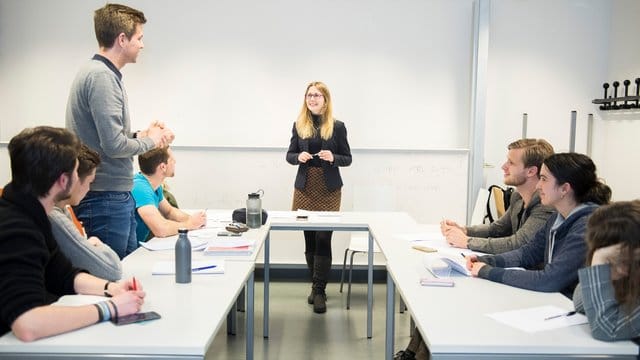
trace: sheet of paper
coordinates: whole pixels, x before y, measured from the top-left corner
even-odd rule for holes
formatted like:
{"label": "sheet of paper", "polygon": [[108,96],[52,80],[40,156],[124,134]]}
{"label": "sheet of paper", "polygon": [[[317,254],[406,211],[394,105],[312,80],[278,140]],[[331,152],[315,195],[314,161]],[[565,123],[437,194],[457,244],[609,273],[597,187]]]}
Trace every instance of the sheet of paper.
{"label": "sheet of paper", "polygon": [[243,236],[236,237],[236,236],[231,237],[229,236],[222,236],[211,239],[207,242],[207,246],[222,247],[230,247],[228,248],[247,246],[255,246],[255,240],[246,238]]}
{"label": "sheet of paper", "polygon": [[560,316],[552,319],[544,320],[550,317],[566,314],[574,309],[567,310],[556,306],[542,306],[540,307],[529,308],[488,314],[485,315],[499,322],[526,332],[531,333],[565,327],[587,323],[588,321],[585,315],[577,313],[570,316]]}
{"label": "sheet of paper", "polygon": [[[197,260],[192,262],[192,274],[220,274],[224,273],[224,260],[220,259],[213,260]],[[159,261],[154,264],[152,271],[152,275],[166,275],[175,274],[175,261]]]}
{"label": "sheet of paper", "polygon": [[232,222],[232,212],[230,211],[223,213],[221,212],[207,211],[207,225],[208,227],[210,223],[228,223]]}
{"label": "sheet of paper", "polygon": [[410,242],[420,243],[424,242],[424,244],[414,244],[419,245],[430,246],[426,243],[441,243],[444,245],[446,244],[444,236],[439,232],[422,232],[420,233],[409,233],[395,234],[394,237],[403,240]]}
{"label": "sheet of paper", "polygon": [[326,212],[312,211],[298,210],[299,215],[308,215],[308,222],[323,223],[336,223],[341,221],[341,217],[340,213],[336,212]]}
{"label": "sheet of paper", "polygon": [[295,211],[275,211],[271,210],[273,211],[268,211],[268,219],[295,219],[297,212]]}
{"label": "sheet of paper", "polygon": [[224,226],[217,226],[217,227],[198,229],[189,231],[188,235],[190,239],[204,239],[208,241],[209,240],[217,237],[217,233],[221,231],[225,231]]}
{"label": "sheet of paper", "polygon": [[[175,249],[175,244],[179,235],[175,235],[170,237],[160,238],[153,238],[146,242],[140,242],[140,245],[145,248],[152,251],[167,250],[171,250]],[[207,245],[208,239],[189,236],[192,248],[192,251],[196,251],[201,250]]]}
{"label": "sheet of paper", "polygon": [[108,298],[103,296],[91,295],[83,295],[77,294],[75,295],[65,295],[61,297],[54,303],[51,305],[62,306],[80,306],[92,304],[107,300]]}

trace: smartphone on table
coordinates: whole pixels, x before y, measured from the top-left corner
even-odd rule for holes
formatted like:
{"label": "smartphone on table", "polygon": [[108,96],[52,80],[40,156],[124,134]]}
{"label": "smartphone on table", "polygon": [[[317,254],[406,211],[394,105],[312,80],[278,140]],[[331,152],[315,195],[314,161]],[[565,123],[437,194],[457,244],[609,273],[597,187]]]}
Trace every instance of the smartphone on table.
{"label": "smartphone on table", "polygon": [[128,315],[116,318],[111,318],[111,322],[112,322],[116,325],[123,325],[152,320],[159,319],[162,317],[156,312],[154,311],[147,312],[142,312]]}

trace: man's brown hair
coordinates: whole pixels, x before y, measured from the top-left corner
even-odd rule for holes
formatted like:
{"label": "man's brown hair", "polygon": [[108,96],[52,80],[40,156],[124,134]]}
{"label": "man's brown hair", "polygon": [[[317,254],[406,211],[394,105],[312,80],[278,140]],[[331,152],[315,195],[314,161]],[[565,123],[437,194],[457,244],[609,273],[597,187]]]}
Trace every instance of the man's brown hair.
{"label": "man's brown hair", "polygon": [[130,41],[136,30],[136,26],[140,24],[145,24],[147,20],[142,12],[127,6],[118,4],[107,4],[94,12],[94,27],[97,40],[100,47],[109,48],[113,47],[116,39],[121,33],[125,34]]}

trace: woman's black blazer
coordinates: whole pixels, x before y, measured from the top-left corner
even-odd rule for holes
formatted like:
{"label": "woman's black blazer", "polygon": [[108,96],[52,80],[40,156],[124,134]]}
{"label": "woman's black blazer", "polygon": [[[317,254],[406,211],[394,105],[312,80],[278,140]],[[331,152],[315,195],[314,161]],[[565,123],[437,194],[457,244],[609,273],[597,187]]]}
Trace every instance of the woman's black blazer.
{"label": "woman's black blazer", "polygon": [[[349,144],[347,138],[347,131],[343,122],[335,120],[333,134],[331,138],[327,140],[322,139],[321,150],[331,150],[334,157],[334,162],[330,163],[326,161],[321,161],[326,185],[329,191],[332,191],[342,187],[343,183],[339,171],[339,166],[349,166],[352,161],[352,157]],[[294,186],[298,189],[303,190],[306,183],[307,168],[309,167],[307,163],[299,163],[298,158],[299,153],[306,151],[309,152],[309,139],[303,139],[299,137],[294,122],[290,144],[287,152],[286,161],[293,165],[299,165]]]}

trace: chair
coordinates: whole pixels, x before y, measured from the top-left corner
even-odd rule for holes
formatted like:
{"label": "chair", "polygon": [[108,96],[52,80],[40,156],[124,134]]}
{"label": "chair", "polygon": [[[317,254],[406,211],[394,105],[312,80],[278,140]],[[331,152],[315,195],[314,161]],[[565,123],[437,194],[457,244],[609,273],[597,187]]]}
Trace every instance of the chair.
{"label": "chair", "polygon": [[[349,274],[348,281],[347,304],[346,308],[350,310],[350,300],[352,279],[353,261],[354,255],[357,253],[368,253],[368,243],[369,237],[368,233],[359,233],[353,232],[351,236],[350,242],[348,246],[345,250],[341,275],[340,291],[342,294],[343,290],[344,278],[345,274],[347,258],[350,251]],[[374,253],[379,253],[380,250],[374,241],[373,248]]]}
{"label": "chair", "polygon": [[498,187],[493,187],[492,190],[492,195],[494,199],[496,208],[497,217],[496,220],[504,215],[506,211],[506,207],[504,201],[504,190]]}
{"label": "chair", "polygon": [[486,210],[486,204],[489,197],[489,191],[485,188],[480,188],[478,192],[477,197],[472,216],[470,224],[475,225],[484,223],[485,214]]}

